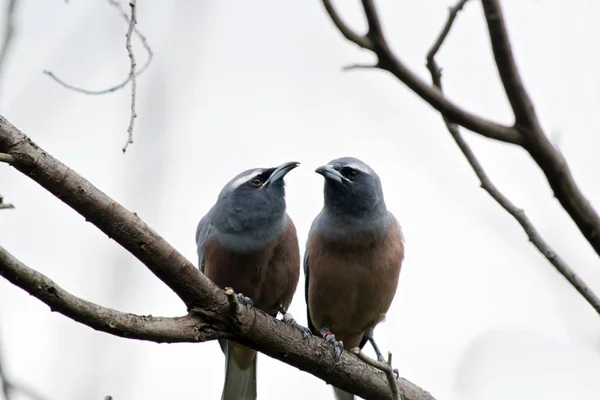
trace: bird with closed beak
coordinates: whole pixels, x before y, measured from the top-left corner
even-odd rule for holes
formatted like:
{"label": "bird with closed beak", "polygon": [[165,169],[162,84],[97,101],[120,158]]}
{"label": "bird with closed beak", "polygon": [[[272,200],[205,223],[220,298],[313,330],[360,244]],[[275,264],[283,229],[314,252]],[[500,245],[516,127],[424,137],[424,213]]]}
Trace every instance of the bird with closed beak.
{"label": "bird with closed beak", "polygon": [[[280,312],[285,315],[283,320],[302,330],[287,311],[296,289],[300,272],[300,256],[296,229],[286,210],[284,179],[287,173],[298,166],[299,162],[289,162],[273,168],[256,168],[244,171],[231,180],[221,191],[215,204],[199,222],[196,233],[196,241],[200,270],[220,288],[231,287],[236,293],[238,301],[258,308],[270,315],[275,316]],[[218,340],[226,359],[226,369],[222,400],[256,400],[256,351],[228,340]]]}
{"label": "bird with closed beak", "polygon": [[[373,337],[374,327],[384,319],[395,295],[404,254],[404,239],[399,225],[393,214],[387,209],[380,179],[374,170],[357,158],[345,157],[333,160],[315,171],[324,177],[324,206],[311,225],[304,258],[305,292],[308,325],[313,334],[320,336],[334,345],[335,357],[340,358],[342,348],[349,350],[357,346],[362,349],[367,342],[371,343],[379,361],[385,361]],[[353,395],[334,387],[335,397],[340,400],[352,400]]]}

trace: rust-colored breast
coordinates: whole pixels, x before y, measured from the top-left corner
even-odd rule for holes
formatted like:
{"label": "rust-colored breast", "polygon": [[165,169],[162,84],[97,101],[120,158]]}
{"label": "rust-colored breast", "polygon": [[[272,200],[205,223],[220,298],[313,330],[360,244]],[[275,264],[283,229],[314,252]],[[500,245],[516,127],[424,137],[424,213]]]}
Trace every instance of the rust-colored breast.
{"label": "rust-colored breast", "polygon": [[371,325],[375,325],[383,320],[396,292],[401,266],[404,256],[404,245],[401,231],[395,219],[383,236],[370,242],[350,246],[329,241],[324,237],[314,234],[308,240],[307,247],[309,275],[308,292],[308,305],[311,321],[317,330],[326,325],[336,337],[344,342],[344,347],[349,349],[358,345],[366,328]]}
{"label": "rust-colored breast", "polygon": [[250,253],[238,253],[222,246],[215,237],[208,240],[204,247],[205,275],[221,288],[232,287],[235,291],[251,298],[254,302],[255,306],[272,315],[276,314],[279,305],[286,307],[291,303],[299,278],[300,264],[299,248],[296,230],[291,218],[287,216],[288,220],[286,228],[281,235],[265,247]]}

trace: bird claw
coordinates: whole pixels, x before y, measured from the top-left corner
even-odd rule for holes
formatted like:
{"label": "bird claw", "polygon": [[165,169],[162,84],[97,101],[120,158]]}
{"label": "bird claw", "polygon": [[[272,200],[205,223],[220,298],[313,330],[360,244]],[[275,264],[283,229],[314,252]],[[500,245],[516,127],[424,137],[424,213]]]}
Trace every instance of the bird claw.
{"label": "bird claw", "polygon": [[399,378],[399,373],[398,369],[395,368],[392,371],[394,374],[397,381]]}
{"label": "bird claw", "polygon": [[328,331],[323,335],[323,339],[328,342],[334,345],[334,359],[337,363],[341,358],[341,356],[343,349],[343,342],[341,341],[337,341],[334,334]]}
{"label": "bird claw", "polygon": [[236,293],[236,299],[239,303],[249,307],[252,307],[254,303],[253,304],[253,300],[246,296],[241,293]]}
{"label": "bird claw", "polygon": [[282,317],[283,322],[293,327],[302,333],[304,339],[308,341],[312,335],[312,332],[307,328],[303,326],[296,322],[291,313],[285,312],[283,312],[283,319]]}

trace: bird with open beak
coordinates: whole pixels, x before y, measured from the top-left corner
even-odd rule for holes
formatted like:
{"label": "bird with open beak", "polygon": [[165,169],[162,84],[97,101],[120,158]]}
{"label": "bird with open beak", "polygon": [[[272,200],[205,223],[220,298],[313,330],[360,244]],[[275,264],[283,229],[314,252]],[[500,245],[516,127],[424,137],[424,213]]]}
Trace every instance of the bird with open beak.
{"label": "bird with open beak", "polygon": [[[357,346],[362,349],[367,341],[371,343],[379,361],[385,361],[373,337],[374,327],[384,319],[395,295],[404,254],[404,241],[399,224],[393,214],[387,210],[380,179],[373,169],[359,159],[345,157],[333,160],[315,171],[324,177],[324,206],[311,225],[304,258],[305,288],[308,325],[313,334],[321,336],[335,346],[335,357],[339,358],[342,348],[349,350]],[[340,400],[351,400],[355,396],[334,387],[335,397]]]}
{"label": "bird with open beak", "polygon": [[[298,283],[300,271],[300,257],[296,229],[286,210],[284,176],[298,166],[299,162],[289,162],[273,168],[257,168],[244,171],[232,179],[221,191],[215,204],[199,223],[196,232],[196,241],[200,270],[220,288],[231,287],[237,294],[238,301],[254,306],[275,317],[278,311],[285,315],[283,320],[302,330],[287,312]],[[226,359],[226,369],[222,400],[256,400],[256,351],[228,340],[219,340]]]}

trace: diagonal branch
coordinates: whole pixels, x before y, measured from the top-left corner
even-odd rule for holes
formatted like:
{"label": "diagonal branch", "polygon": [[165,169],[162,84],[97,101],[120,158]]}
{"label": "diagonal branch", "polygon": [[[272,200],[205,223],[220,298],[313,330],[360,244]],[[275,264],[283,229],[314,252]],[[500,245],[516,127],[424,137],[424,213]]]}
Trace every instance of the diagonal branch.
{"label": "diagonal branch", "polygon": [[488,26],[489,34],[496,65],[503,85],[515,117],[517,125],[536,126],[539,128],[539,123],[531,100],[525,88],[520,75],[512,52],[512,48],[504,21],[503,14],[500,7],[499,0],[483,0],[482,3],[485,16]]}
{"label": "diagonal branch", "polygon": [[372,0],[363,0],[363,5],[369,24],[369,30],[367,36],[361,36],[353,32],[343,21],[333,6],[330,0],[322,0],[326,10],[332,20],[345,37],[352,42],[363,48],[373,51],[378,57],[378,67],[391,73],[439,112],[464,127],[486,137],[508,143],[521,144],[524,140],[516,129],[498,124],[482,118],[463,109],[448,99],[437,89],[432,87],[406,66],[393,52],[388,46],[381,28],[381,24]]}
{"label": "diagonal branch", "polygon": [[[225,293],[199,272],[196,267],[135,215],[123,207],[37,145],[4,118],[0,116],[0,153],[8,154],[12,157],[10,165],[39,184],[75,210],[140,260],[184,301],[190,310],[215,331],[237,342],[312,374],[328,383],[341,389],[369,399],[389,399],[391,395],[385,373],[365,364],[348,351],[344,351],[339,362],[335,360],[332,344],[314,336],[307,342],[297,329],[254,308],[240,307],[232,314]],[[400,394],[408,400],[433,400],[431,394],[401,377],[397,382]]]}
{"label": "diagonal branch", "polygon": [[[542,237],[522,210],[516,206],[496,188],[489,178],[468,144],[461,135],[457,125],[444,118],[445,125],[479,179],[482,187],[500,206],[516,219],[527,235],[530,241],[546,258],[571,284],[587,301],[593,307],[596,312],[600,314],[600,300],[586,284],[550,246]],[[427,65],[432,77],[433,84],[442,91],[441,71],[435,60],[436,55],[449,33],[458,13],[468,0],[462,0],[455,6],[450,8],[448,20],[427,56]]]}
{"label": "diagonal branch", "polygon": [[0,246],[0,274],[10,282],[19,287],[48,305],[52,311],[58,312],[74,320],[97,330],[126,338],[152,341],[160,343],[193,342],[199,342],[211,340],[224,336],[218,334],[197,316],[190,315],[182,317],[169,318],[137,315],[118,311],[101,306],[72,295],[43,274],[32,269],[21,262]]}
{"label": "diagonal branch", "polygon": [[600,217],[576,184],[568,165],[561,153],[552,145],[541,127],[536,115],[531,101],[525,89],[516,65],[499,0],[482,0],[484,14],[488,27],[490,40],[498,71],[516,118],[516,127],[526,138],[523,146],[543,171],[553,191],[555,196],[596,252],[600,256]]}

